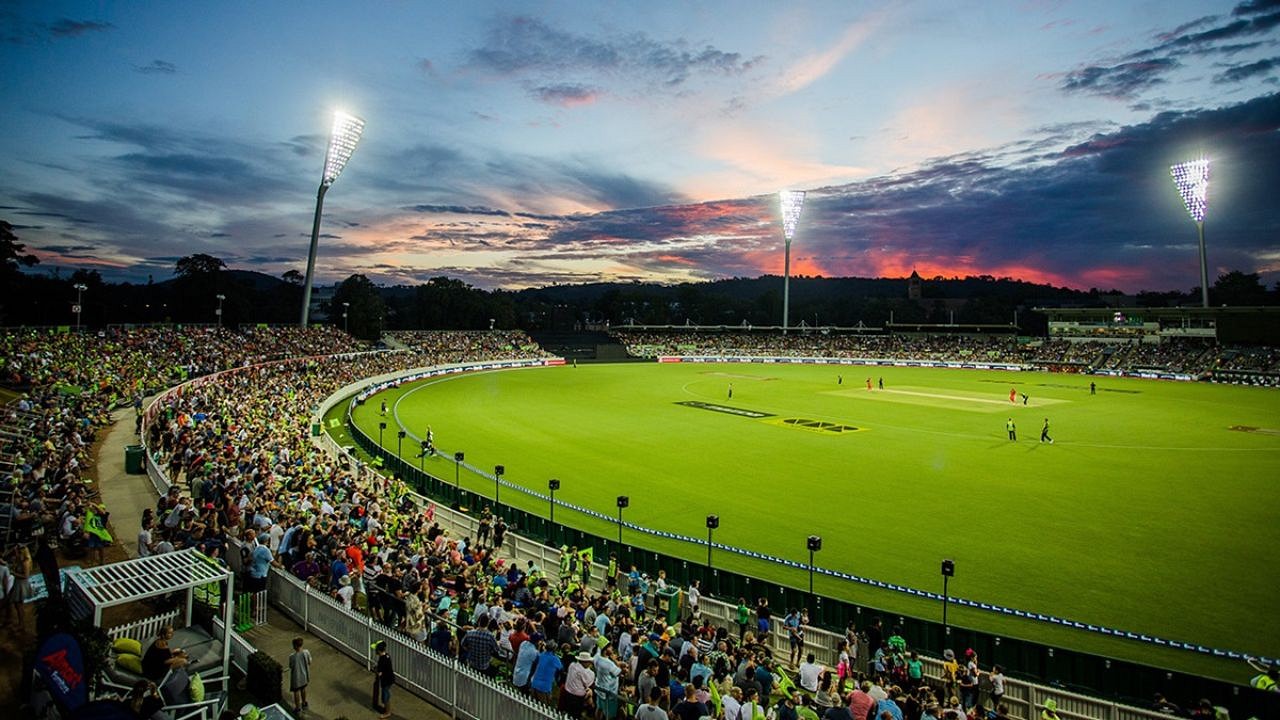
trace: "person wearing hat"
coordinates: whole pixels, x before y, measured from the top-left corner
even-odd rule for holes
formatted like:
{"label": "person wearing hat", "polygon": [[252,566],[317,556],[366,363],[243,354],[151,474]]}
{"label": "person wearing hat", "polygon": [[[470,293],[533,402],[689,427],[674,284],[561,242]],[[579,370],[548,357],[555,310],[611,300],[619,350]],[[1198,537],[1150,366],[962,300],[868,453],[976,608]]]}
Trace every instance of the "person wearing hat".
{"label": "person wearing hat", "polygon": [[948,648],[943,651],[943,669],[942,678],[947,696],[956,694],[959,680],[960,665],[953,650]]}
{"label": "person wearing hat", "polygon": [[570,716],[575,718],[580,717],[587,706],[587,700],[590,696],[595,682],[594,659],[589,652],[579,652],[575,657],[575,662],[568,667],[565,680],[560,697],[560,709]]}
{"label": "person wearing hat", "polygon": [[339,581],[339,588],[333,592],[333,597],[343,604],[346,609],[352,609],[352,603],[354,596],[354,591],[351,584],[351,579],[349,575],[343,575]]}
{"label": "person wearing hat", "polygon": [[375,686],[379,702],[376,709],[380,710],[379,720],[386,720],[391,717],[391,690],[395,682],[395,675],[390,657],[387,652],[387,645],[386,641],[380,641],[374,646],[377,653],[377,661],[375,669]]}
{"label": "person wearing hat", "polygon": [[1040,715],[1041,720],[1060,720],[1060,717],[1057,712],[1057,701],[1051,698],[1046,700],[1044,703],[1044,709]]}

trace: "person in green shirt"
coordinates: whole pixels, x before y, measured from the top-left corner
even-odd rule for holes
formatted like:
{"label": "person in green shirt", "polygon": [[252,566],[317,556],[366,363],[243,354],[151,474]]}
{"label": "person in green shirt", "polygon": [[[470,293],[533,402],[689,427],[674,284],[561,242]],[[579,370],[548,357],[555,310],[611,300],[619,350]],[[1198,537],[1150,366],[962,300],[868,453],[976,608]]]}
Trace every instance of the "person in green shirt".
{"label": "person in green shirt", "polygon": [[750,624],[750,615],[751,609],[746,603],[746,599],[740,596],[736,612],[736,622],[740,630],[739,641],[741,643]]}
{"label": "person in green shirt", "polygon": [[912,651],[907,662],[907,676],[912,689],[918,687],[923,681],[923,664],[919,657],[917,652]]}

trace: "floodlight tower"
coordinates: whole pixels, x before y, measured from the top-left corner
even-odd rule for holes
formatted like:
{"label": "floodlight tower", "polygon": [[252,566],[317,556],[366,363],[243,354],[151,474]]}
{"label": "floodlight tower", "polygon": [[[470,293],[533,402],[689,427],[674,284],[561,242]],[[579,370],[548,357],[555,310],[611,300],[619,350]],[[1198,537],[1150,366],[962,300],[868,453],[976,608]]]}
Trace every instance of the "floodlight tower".
{"label": "floodlight tower", "polygon": [[300,323],[303,328],[307,327],[309,319],[309,310],[324,196],[330,186],[334,183],[345,167],[361,137],[365,124],[362,119],[338,111],[334,116],[334,121],[326,155],[322,179],[318,191],[306,273]]}
{"label": "floodlight tower", "polygon": [[1188,213],[1196,224],[1198,231],[1201,283],[1202,307],[1209,307],[1207,262],[1204,235],[1204,220],[1207,208],[1207,193],[1210,171],[1210,161],[1203,156],[1197,159],[1171,165],[1171,174]]}
{"label": "floodlight tower", "polygon": [[784,190],[779,193],[781,211],[783,222],[783,232],[785,249],[784,262],[784,287],[782,328],[785,335],[789,324],[789,278],[790,250],[791,242],[795,234],[805,198],[805,191],[790,191]]}

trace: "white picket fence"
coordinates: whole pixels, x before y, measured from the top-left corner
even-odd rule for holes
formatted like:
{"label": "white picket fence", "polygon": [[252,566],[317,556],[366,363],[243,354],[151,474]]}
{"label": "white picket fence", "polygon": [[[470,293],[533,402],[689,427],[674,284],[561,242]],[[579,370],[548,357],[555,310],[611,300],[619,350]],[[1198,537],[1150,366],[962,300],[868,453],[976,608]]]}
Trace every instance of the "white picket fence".
{"label": "white picket fence", "polygon": [[385,640],[399,683],[418,696],[464,720],[488,720],[495,717],[510,720],[569,720],[567,716],[522,694],[511,687],[481,675],[457,660],[440,656],[407,635],[379,624],[370,618],[348,609],[325,594],[313,592],[306,584],[289,574],[273,568],[270,575],[268,591],[274,605],[305,629],[371,670],[377,661],[372,646]]}

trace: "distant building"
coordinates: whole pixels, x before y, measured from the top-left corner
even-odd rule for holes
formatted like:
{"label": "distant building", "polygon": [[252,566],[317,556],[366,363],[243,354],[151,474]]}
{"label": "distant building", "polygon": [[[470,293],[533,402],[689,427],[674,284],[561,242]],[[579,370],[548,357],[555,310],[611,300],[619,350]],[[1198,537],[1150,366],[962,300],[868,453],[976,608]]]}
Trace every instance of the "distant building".
{"label": "distant building", "polygon": [[919,301],[922,297],[922,279],[914,269],[908,280],[908,300]]}

